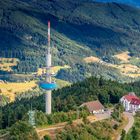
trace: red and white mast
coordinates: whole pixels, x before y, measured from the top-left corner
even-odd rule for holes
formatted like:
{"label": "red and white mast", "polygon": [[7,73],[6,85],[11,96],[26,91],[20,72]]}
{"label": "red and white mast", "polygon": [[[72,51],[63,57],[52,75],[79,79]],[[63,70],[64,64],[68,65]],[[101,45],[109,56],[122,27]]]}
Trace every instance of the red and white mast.
{"label": "red and white mast", "polygon": [[[47,83],[51,83],[52,82],[51,79],[52,79],[51,76],[51,53],[50,38],[50,21],[48,21],[48,45],[46,55],[46,81]],[[52,91],[51,90],[47,90],[45,96],[46,111],[46,114],[51,114],[51,100],[52,96],[51,98]]]}

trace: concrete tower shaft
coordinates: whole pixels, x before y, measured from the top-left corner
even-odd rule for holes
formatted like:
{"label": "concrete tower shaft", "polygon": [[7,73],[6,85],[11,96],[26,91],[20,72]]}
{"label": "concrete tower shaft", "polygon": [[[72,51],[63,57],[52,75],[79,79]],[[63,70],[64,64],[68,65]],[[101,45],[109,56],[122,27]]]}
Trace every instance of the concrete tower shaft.
{"label": "concrete tower shaft", "polygon": [[[46,57],[46,75],[47,73],[46,77],[46,81],[47,83],[51,83],[51,55],[50,40],[50,21],[48,21],[48,45]],[[46,91],[45,99],[46,105],[46,114],[51,114],[51,94],[52,94],[51,90],[47,90],[49,91]]]}
{"label": "concrete tower shaft", "polygon": [[51,114],[52,110],[51,112],[52,108],[51,110],[51,100],[52,96],[51,98],[52,94],[52,91],[50,90],[46,92],[45,96],[45,100],[46,104],[45,102],[46,108],[45,106],[46,110],[45,109],[46,113],[47,114]]}
{"label": "concrete tower shaft", "polygon": [[54,89],[58,86],[56,84],[53,80],[52,82],[52,75],[53,77],[52,72],[52,68],[51,59],[52,55],[51,57],[51,51],[50,36],[50,21],[48,21],[48,45],[46,53],[46,74],[45,81],[41,82],[39,86],[45,90],[46,90],[45,99],[45,106],[46,114],[51,114],[51,100],[52,96],[51,98],[52,90]]}

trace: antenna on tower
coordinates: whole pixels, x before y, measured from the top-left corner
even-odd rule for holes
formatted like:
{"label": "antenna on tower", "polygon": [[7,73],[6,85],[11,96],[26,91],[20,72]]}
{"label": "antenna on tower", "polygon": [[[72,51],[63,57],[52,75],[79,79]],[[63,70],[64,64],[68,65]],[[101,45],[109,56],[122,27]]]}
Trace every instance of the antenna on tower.
{"label": "antenna on tower", "polygon": [[48,21],[48,53],[52,53],[50,51],[50,36],[51,38],[50,33],[50,21]]}

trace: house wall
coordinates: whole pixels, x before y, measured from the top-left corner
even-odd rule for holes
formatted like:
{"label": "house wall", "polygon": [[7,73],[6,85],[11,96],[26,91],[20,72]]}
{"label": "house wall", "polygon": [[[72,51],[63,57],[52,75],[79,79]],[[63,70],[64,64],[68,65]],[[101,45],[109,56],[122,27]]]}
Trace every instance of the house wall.
{"label": "house wall", "polygon": [[134,105],[130,104],[130,110],[133,111],[138,111],[136,110],[140,109],[140,105]]}
{"label": "house wall", "polygon": [[136,105],[130,104],[130,102],[126,99],[123,97],[120,99],[120,101],[125,109],[125,111],[138,111],[136,110],[140,109],[140,105]]}
{"label": "house wall", "polygon": [[125,111],[129,111],[130,109],[130,102],[123,97],[120,99],[120,101],[125,109]]}
{"label": "house wall", "polygon": [[102,110],[94,110],[93,109],[92,114],[97,114],[104,113],[104,109],[100,109]]}

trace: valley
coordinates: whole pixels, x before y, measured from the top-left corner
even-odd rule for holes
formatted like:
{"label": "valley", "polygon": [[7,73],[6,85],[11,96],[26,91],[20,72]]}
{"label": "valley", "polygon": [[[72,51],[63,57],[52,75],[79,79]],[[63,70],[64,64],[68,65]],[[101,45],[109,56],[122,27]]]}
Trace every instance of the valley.
{"label": "valley", "polygon": [[38,140],[42,139],[47,140],[118,140],[139,140],[140,100],[140,21],[140,9],[134,6],[111,2],[98,2],[91,0],[41,0],[1,0],[0,3],[0,139],[7,140]]}

